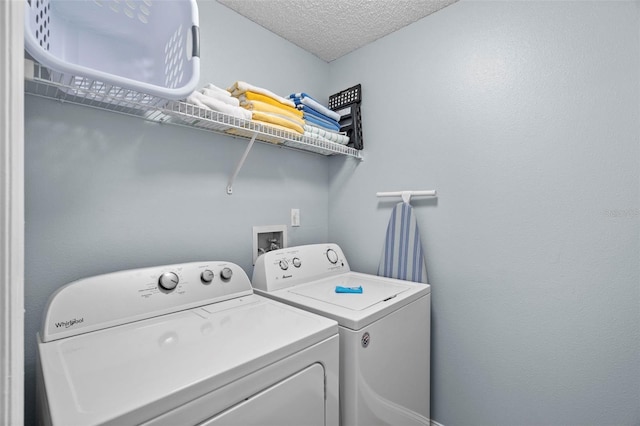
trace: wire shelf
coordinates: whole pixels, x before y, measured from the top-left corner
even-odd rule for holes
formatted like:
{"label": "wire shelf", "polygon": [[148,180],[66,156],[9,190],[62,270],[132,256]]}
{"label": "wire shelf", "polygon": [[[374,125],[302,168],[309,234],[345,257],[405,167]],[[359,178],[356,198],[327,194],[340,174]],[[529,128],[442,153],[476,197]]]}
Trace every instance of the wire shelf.
{"label": "wire shelf", "polygon": [[341,155],[363,159],[361,151],[344,145],[279,129],[253,121],[235,117],[179,101],[163,102],[166,100],[156,101],[155,97],[119,87],[111,86],[82,77],[56,79],[57,74],[33,61],[33,66],[25,66],[25,92],[32,95],[119,113],[142,118],[146,120],[189,127],[249,139],[255,135],[255,140],[304,151],[325,155]]}
{"label": "wire shelf", "polygon": [[344,145],[283,130],[253,121],[235,117],[214,111],[202,108],[183,102],[172,102],[164,109],[165,113],[174,117],[193,127],[222,132],[236,136],[251,138],[256,133],[256,140],[317,153],[324,155],[344,155],[361,158],[360,151]]}

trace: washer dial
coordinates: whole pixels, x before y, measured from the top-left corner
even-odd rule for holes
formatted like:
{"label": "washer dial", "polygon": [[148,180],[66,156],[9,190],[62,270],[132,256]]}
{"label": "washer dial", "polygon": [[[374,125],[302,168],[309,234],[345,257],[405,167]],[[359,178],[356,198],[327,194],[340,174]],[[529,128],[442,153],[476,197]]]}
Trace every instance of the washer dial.
{"label": "washer dial", "polygon": [[214,277],[214,272],[208,269],[206,270],[204,270],[201,274],[201,279],[203,283],[211,283]]}
{"label": "washer dial", "polygon": [[327,258],[332,264],[336,264],[338,261],[338,254],[332,249],[328,249],[326,253]]}
{"label": "washer dial", "polygon": [[220,274],[221,278],[226,281],[230,280],[233,274],[233,270],[227,267],[226,267],[224,268],[223,268]]}
{"label": "washer dial", "polygon": [[170,291],[175,289],[179,282],[179,278],[177,274],[173,272],[164,272],[159,278],[158,283],[161,288]]}

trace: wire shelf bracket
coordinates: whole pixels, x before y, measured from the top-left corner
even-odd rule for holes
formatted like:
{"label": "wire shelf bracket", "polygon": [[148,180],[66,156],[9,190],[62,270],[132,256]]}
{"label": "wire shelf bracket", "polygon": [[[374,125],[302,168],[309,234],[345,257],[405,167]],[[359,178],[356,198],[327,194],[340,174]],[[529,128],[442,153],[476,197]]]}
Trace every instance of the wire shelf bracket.
{"label": "wire shelf bracket", "polygon": [[241,158],[237,164],[235,169],[233,173],[230,177],[227,186],[226,191],[228,195],[233,195],[233,184],[249,153],[257,137],[258,133],[254,133],[243,154]]}

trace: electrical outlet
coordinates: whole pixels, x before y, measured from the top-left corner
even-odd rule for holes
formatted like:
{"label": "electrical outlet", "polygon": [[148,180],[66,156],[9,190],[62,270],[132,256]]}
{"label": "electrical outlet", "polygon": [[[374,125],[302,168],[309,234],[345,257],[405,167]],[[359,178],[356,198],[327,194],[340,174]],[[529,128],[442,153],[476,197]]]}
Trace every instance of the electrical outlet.
{"label": "electrical outlet", "polygon": [[269,226],[253,226],[253,264],[255,265],[256,260],[259,255],[270,251],[288,247],[287,236],[287,229],[286,225],[273,225]]}
{"label": "electrical outlet", "polygon": [[292,209],[291,210],[291,226],[294,227],[299,227],[300,225],[300,209],[294,208]]}

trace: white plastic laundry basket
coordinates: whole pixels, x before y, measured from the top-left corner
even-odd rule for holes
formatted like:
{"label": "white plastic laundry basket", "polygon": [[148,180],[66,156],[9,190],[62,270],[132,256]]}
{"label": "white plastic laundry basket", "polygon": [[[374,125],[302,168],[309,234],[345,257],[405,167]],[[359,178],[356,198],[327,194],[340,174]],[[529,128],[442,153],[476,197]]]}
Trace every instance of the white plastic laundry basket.
{"label": "white plastic laundry basket", "polygon": [[164,104],[168,100],[178,100],[186,98],[197,86],[199,79],[199,34],[197,5],[195,0],[25,0],[25,48],[36,60],[53,71],[52,79],[68,88],[73,95],[90,96],[105,102],[118,102],[123,101],[155,105]]}

